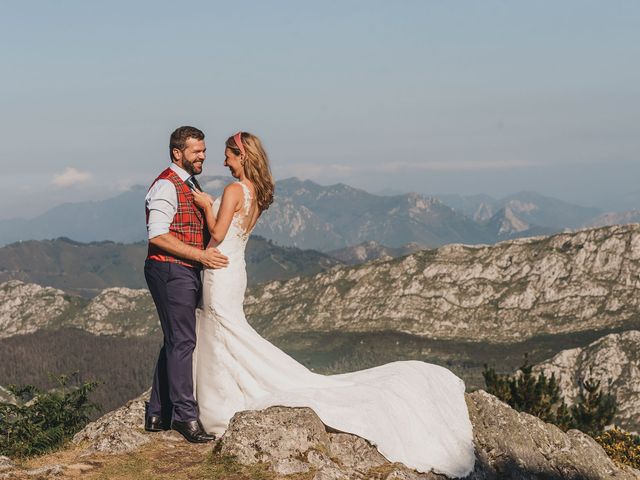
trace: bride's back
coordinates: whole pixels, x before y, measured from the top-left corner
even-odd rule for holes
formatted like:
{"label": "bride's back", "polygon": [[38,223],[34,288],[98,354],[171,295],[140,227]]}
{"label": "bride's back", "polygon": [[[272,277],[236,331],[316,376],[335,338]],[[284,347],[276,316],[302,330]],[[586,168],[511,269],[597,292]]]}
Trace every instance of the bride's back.
{"label": "bride's back", "polygon": [[[235,211],[229,228],[223,240],[216,247],[222,253],[231,259],[241,257],[244,261],[244,251],[249,237],[261,213],[256,202],[249,186],[239,180],[237,183],[242,187],[243,197],[239,210]],[[214,215],[217,215],[220,207],[222,197],[218,197],[214,202],[213,207]]]}

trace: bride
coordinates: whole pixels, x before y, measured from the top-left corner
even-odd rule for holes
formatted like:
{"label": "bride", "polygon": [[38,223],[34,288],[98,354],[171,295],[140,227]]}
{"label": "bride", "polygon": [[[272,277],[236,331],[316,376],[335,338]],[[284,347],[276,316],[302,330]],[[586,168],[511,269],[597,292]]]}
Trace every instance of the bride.
{"label": "bride", "polygon": [[466,476],[472,470],[475,460],[472,431],[464,398],[464,383],[446,368],[418,361],[403,361],[345,374],[324,376],[312,372],[263,338],[248,324],[243,311],[246,277],[244,250],[250,234],[262,212],[273,202],[274,186],[266,153],[258,137],[246,132],[240,132],[226,140],[224,163],[237,181],[225,187],[222,197],[212,202],[207,194],[194,192],[195,202],[204,210],[212,240],[210,244],[229,258],[228,268],[204,270],[202,309],[197,312],[197,340],[194,365],[194,381],[201,422],[208,433],[221,434],[227,429],[231,417],[238,411],[263,409],[275,405],[312,408],[323,422],[331,428],[363,437],[372,443],[391,462],[400,462],[422,472],[432,471],[454,477]]}

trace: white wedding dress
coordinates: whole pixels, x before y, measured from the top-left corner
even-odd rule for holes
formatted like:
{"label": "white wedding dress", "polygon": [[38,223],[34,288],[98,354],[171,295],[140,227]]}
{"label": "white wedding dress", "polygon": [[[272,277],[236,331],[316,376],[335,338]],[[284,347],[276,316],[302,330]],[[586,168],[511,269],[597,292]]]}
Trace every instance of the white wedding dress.
{"label": "white wedding dress", "polygon": [[[238,411],[263,409],[274,405],[312,408],[323,422],[334,429],[358,435],[368,440],[390,461],[402,463],[421,472],[432,471],[454,477],[467,476],[473,468],[475,459],[472,430],[464,397],[464,383],[446,368],[418,361],[402,361],[351,373],[323,376],[312,372],[259,335],[248,323],[243,312],[243,302],[246,286],[244,251],[249,235],[245,230],[251,201],[249,189],[242,183],[245,197],[244,208],[235,214],[227,235],[217,248],[229,258],[229,267],[222,269],[208,269],[204,271],[202,309],[197,312],[197,344],[194,359],[194,381],[201,422],[209,433],[223,434],[232,416]],[[220,204],[219,197],[213,205],[216,215]]]}

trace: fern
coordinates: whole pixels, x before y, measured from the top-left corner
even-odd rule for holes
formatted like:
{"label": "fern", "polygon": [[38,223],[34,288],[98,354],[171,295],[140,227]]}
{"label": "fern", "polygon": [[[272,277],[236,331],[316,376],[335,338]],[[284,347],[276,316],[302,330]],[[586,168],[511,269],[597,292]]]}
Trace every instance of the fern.
{"label": "fern", "polygon": [[77,374],[70,377],[63,375],[57,378],[58,388],[48,392],[42,392],[32,385],[18,387],[12,384],[9,388],[19,401],[18,405],[0,403],[0,454],[12,457],[23,457],[36,455],[55,450],[87,424],[91,413],[99,409],[97,405],[89,400],[89,394],[97,388],[97,382],[86,382],[77,386],[69,387],[70,380],[77,380]]}

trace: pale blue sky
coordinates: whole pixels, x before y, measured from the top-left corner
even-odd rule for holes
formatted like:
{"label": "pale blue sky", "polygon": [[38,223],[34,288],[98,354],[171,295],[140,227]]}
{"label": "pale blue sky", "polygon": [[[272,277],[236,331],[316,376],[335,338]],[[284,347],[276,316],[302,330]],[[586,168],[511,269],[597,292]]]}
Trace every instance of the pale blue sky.
{"label": "pale blue sky", "polygon": [[[168,134],[177,126],[190,123],[206,131],[209,151],[205,174],[221,174],[223,139],[240,128],[260,135],[267,146],[277,178],[296,176],[326,184],[340,181],[375,192],[383,190],[502,195],[525,189],[591,205],[640,187],[640,1],[452,1],[196,2],[140,2],[32,1],[0,2],[0,48],[3,74],[0,80],[0,157],[4,166],[0,184],[0,218],[36,214],[59,202],[111,196],[132,183],[148,184],[167,161]],[[22,201],[8,203],[17,194]]]}

